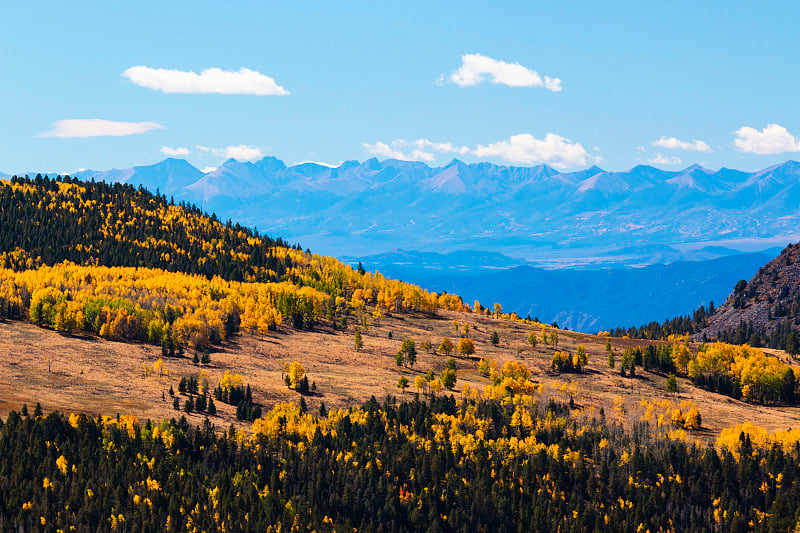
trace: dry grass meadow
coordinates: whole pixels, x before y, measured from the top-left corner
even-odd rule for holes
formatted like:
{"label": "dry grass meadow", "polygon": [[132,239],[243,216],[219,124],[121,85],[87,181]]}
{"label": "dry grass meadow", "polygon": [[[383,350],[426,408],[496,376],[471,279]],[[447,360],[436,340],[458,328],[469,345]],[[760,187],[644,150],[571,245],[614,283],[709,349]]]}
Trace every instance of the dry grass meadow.
{"label": "dry grass meadow", "polygon": [[[69,337],[23,322],[0,322],[0,414],[40,402],[45,412],[55,410],[109,415],[132,413],[140,418],[157,420],[183,415],[173,409],[168,391],[171,385],[176,393],[181,376],[204,376],[213,389],[225,369],[240,374],[251,386],[255,401],[267,408],[280,401],[299,401],[301,395],[285,386],[281,376],[284,362],[299,361],[305,368],[310,382],[316,382],[317,392],[305,398],[311,412],[316,412],[323,401],[328,408],[360,404],[373,395],[380,400],[388,394],[412,398],[414,377],[432,369],[438,374],[445,366],[448,357],[420,349],[414,369],[396,367],[394,355],[403,339],[412,337],[418,344],[428,338],[436,347],[445,335],[456,343],[460,335],[452,323],[469,324],[469,337],[475,341],[476,353],[472,358],[456,358],[458,371],[457,396],[466,382],[471,387],[481,387],[489,382],[477,373],[476,366],[479,358],[495,359],[500,367],[507,360],[521,361],[532,370],[534,382],[545,384],[547,391],[572,380],[579,390],[573,397],[578,407],[602,408],[610,414],[615,398],[620,396],[631,418],[637,416],[641,399],[692,400],[699,406],[704,429],[694,435],[707,442],[713,441],[722,428],[748,420],[771,431],[800,426],[800,408],[754,406],[694,388],[689,382],[680,378],[677,398],[666,393],[666,376],[640,371],[637,379],[622,378],[616,370],[608,369],[604,337],[559,331],[559,349],[572,353],[582,343],[589,354],[589,366],[583,373],[555,375],[549,369],[554,349],[540,344],[533,350],[527,343],[528,333],[542,328],[473,314],[443,311],[436,317],[402,315],[386,317],[363,333],[364,347],[357,351],[354,347],[354,327],[345,332],[321,328],[314,331],[280,330],[264,337],[245,334],[234,337],[211,353],[210,365],[193,365],[191,352],[181,357],[163,359],[169,376],[146,375],[141,368],[161,358],[160,348],[151,345],[118,343],[92,337]],[[217,402],[218,414],[211,420],[219,427],[243,424],[235,420],[234,407]],[[622,349],[647,342],[612,338],[612,346],[621,355]],[[407,376],[412,386],[403,394],[395,387],[401,374]],[[191,423],[200,423],[206,415],[195,413],[188,417]],[[490,336],[496,330],[500,339],[498,346],[491,345]]]}

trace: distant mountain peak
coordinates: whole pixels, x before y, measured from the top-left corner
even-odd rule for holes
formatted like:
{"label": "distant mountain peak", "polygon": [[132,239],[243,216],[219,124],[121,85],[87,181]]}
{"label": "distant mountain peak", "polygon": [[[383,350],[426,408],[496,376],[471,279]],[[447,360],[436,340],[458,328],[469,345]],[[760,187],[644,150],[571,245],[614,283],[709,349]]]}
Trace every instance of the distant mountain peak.
{"label": "distant mountain peak", "polygon": [[454,166],[467,166],[465,163],[460,160],[456,158],[454,158],[443,168],[446,168]]}
{"label": "distant mountain peak", "polygon": [[286,164],[281,160],[273,156],[266,156],[260,160],[255,163],[258,167],[266,171],[270,172],[274,172],[286,168]]}
{"label": "distant mountain peak", "polygon": [[[185,169],[195,170],[199,170],[193,165],[184,159],[180,158],[169,157],[149,167],[156,168]],[[143,167],[133,167],[136,168],[145,168]]]}
{"label": "distant mountain peak", "polygon": [[376,157],[373,157],[363,162],[362,166],[364,167],[371,170],[379,170],[383,167],[382,166],[380,162]]}

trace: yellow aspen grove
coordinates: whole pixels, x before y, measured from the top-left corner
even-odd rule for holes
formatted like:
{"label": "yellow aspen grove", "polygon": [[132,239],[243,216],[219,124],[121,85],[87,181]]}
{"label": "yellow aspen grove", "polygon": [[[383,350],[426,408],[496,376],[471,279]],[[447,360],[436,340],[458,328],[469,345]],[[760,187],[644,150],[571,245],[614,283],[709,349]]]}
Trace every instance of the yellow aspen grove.
{"label": "yellow aspen grove", "polygon": [[297,389],[305,373],[305,370],[301,363],[294,361],[288,365],[287,371],[290,381],[292,387]]}
{"label": "yellow aspen grove", "polygon": [[[225,281],[219,278],[208,280],[202,277],[153,269],[118,267],[92,267],[63,263],[24,271],[0,270],[0,279],[5,291],[13,283],[16,294],[6,300],[19,301],[27,310],[32,322],[67,334],[77,331],[88,331],[113,340],[149,341],[160,345],[167,328],[171,331],[175,342],[185,346],[198,349],[223,340],[230,333],[229,324],[233,323],[242,330],[266,335],[284,322],[281,307],[285,301],[306,302],[302,321],[315,321],[323,314],[328,295],[309,286],[298,287],[289,283],[258,283]],[[420,288],[409,288],[409,299],[403,301],[403,283],[382,280],[398,298],[391,306],[397,311],[412,310],[434,311],[439,307],[434,295],[428,296]],[[383,313],[377,308],[373,315],[378,321]],[[169,322],[165,318],[167,313],[171,313]]]}
{"label": "yellow aspen grove", "polygon": [[[0,195],[29,194],[46,225],[68,213],[74,216],[80,230],[69,244],[58,248],[17,249],[0,252],[0,317],[24,318],[67,335],[81,331],[120,341],[146,341],[174,350],[176,344],[197,349],[225,340],[227,336],[240,330],[265,335],[284,324],[294,328],[310,327],[324,315],[328,301],[333,297],[339,314],[354,309],[360,313],[371,312],[377,321],[385,312],[434,314],[441,308],[463,311],[468,308],[457,295],[427,292],[419,287],[348,266],[333,258],[310,253],[261,236],[240,226],[222,223],[192,207],[175,205],[145,191],[127,187],[114,189],[103,183],[19,180],[0,180]],[[108,255],[110,244],[129,251],[119,259],[131,267],[99,267],[100,258]],[[58,263],[58,250],[66,250],[82,264]],[[39,254],[49,252],[46,262]],[[171,233],[176,239],[163,238]]]}

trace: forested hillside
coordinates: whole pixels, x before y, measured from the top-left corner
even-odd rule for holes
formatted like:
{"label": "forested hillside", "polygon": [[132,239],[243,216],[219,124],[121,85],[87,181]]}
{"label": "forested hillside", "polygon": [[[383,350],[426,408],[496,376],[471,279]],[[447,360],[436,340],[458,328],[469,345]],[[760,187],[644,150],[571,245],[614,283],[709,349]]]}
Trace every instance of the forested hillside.
{"label": "forested hillside", "polygon": [[432,293],[411,285],[349,267],[332,258],[315,255],[231,223],[224,224],[190,205],[175,205],[164,197],[120,184],[82,183],[68,178],[52,180],[38,176],[34,180],[13,178],[0,184],[0,316],[31,319],[35,323],[67,333],[86,331],[111,339],[153,342],[171,350],[176,346],[202,348],[242,329],[264,333],[284,323],[295,328],[312,327],[322,319],[332,326],[344,312],[374,305],[375,313],[412,312],[435,313],[438,308],[463,309],[464,305],[457,296]]}
{"label": "forested hillside", "polygon": [[232,223],[223,224],[213,216],[206,215],[193,205],[177,204],[165,197],[118,183],[111,185],[101,182],[81,182],[67,178],[54,180],[39,176],[33,179],[12,177],[9,181],[0,181],[0,253],[5,252],[6,266],[23,266],[19,263],[31,257],[32,262],[24,266],[50,265],[63,261],[85,264],[158,268],[170,271],[221,277],[232,280],[279,281],[294,264],[287,245],[280,239],[272,239]]}
{"label": "forested hillside", "polygon": [[718,450],[700,448],[666,436],[660,419],[642,423],[630,435],[603,415],[571,417],[569,405],[552,401],[541,405],[537,393],[525,393],[525,377],[509,377],[510,386],[494,400],[443,398],[404,403],[370,401],[362,407],[315,417],[288,403],[276,406],[246,432],[218,432],[210,423],[192,428],[185,419],[141,424],[132,416],[93,419],[80,415],[10,414],[0,430],[0,528],[37,530],[128,531],[422,531],[787,531],[796,526],[800,513],[794,504],[800,497],[800,462],[794,433],[767,434],[745,424],[721,435]]}

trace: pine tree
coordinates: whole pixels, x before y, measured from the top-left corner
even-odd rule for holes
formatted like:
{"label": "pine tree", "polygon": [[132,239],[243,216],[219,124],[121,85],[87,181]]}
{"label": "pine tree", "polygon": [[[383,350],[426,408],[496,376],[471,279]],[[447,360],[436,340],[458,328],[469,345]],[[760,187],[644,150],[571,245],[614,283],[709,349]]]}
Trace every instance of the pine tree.
{"label": "pine tree", "polygon": [[207,408],[208,414],[213,416],[216,415],[217,411],[214,401],[213,397],[209,397],[208,400],[208,404]]}
{"label": "pine tree", "polygon": [[675,375],[671,373],[667,378],[666,387],[667,392],[674,394],[678,391],[677,381]]}
{"label": "pine tree", "polygon": [[300,382],[300,386],[299,386],[298,390],[300,394],[304,395],[308,394],[310,390],[308,377],[304,375]]}
{"label": "pine tree", "polygon": [[356,327],[355,331],[354,342],[354,343],[356,350],[360,350],[364,345],[360,328]]}
{"label": "pine tree", "polygon": [[447,368],[441,372],[441,380],[442,384],[448,389],[452,389],[455,385],[457,380],[456,371],[451,368]]}

